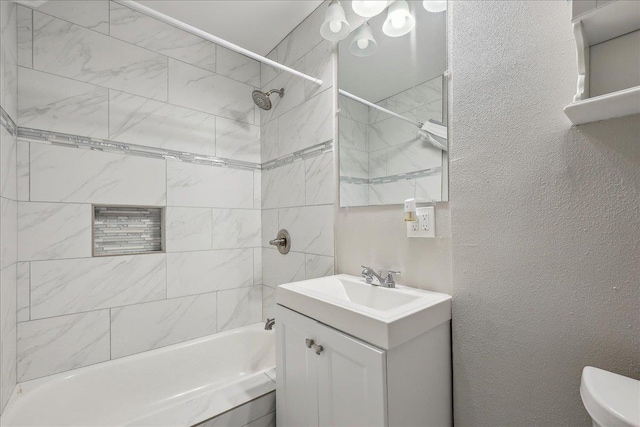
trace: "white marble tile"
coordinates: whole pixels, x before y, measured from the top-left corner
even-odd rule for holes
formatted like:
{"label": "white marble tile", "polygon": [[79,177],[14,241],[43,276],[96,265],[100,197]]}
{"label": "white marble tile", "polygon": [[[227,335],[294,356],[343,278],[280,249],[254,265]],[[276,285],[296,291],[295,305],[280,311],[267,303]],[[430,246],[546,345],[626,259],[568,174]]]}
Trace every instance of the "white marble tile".
{"label": "white marble tile", "polygon": [[4,198],[0,198],[0,266],[4,269],[17,261],[17,202]]}
{"label": "white marble tile", "polygon": [[247,287],[223,291],[217,293],[217,307],[218,331],[223,331],[247,325],[253,323],[260,322],[262,318],[262,286]]}
{"label": "white marble tile", "polygon": [[[285,113],[297,107],[305,101],[305,81],[289,73],[281,73],[275,79],[263,86],[262,91],[266,92],[271,89],[285,89],[285,94],[283,98],[276,94],[272,94],[270,97],[272,104],[271,110],[261,110],[260,119],[259,123],[263,126],[281,116]],[[303,67],[302,59],[291,67],[300,71]]]}
{"label": "white marble tile", "polygon": [[[0,103],[5,111],[12,119],[16,123],[18,123],[18,65],[13,55],[8,48],[9,42],[5,39],[1,43],[0,56]],[[1,0],[0,4],[6,4],[7,2]]]}
{"label": "white marble tile", "polygon": [[333,105],[332,107],[333,94],[331,90],[326,91],[312,98],[293,110],[286,113],[279,118],[279,154],[280,156],[292,153],[329,140],[333,139]]}
{"label": "white marble tile", "polygon": [[262,203],[262,188],[261,184],[262,176],[262,172],[259,170],[255,170],[253,173],[254,180],[253,191],[254,192],[253,207],[255,209],[261,209]]}
{"label": "white marble tile", "polygon": [[278,126],[278,120],[274,120],[262,125],[260,129],[261,135],[260,142],[261,140],[261,161],[264,163],[275,159],[279,157],[278,150],[278,137],[279,133]]}
{"label": "white marble tile", "polygon": [[166,170],[165,161],[134,156],[91,151],[87,150],[46,145],[34,143],[31,147],[31,159],[30,163],[31,175],[31,201],[94,203],[111,203],[137,205],[164,205],[166,198]]}
{"label": "white marble tile", "polygon": [[305,164],[302,160],[287,165],[263,171],[262,176],[262,209],[268,209],[280,207],[301,206],[305,204]]}
{"label": "white marble tile", "polygon": [[209,250],[213,248],[212,243],[212,220],[211,209],[207,208],[191,208],[169,207],[166,210],[166,224],[165,233],[167,252],[177,252],[203,250]]}
{"label": "white marble tile", "polygon": [[[274,413],[275,409],[275,393],[270,393],[266,395],[242,405],[214,418],[208,420],[193,427],[244,427]],[[251,427],[258,427],[260,424],[256,424]]]}
{"label": "white marble tile", "polygon": [[38,12],[34,11],[33,65],[35,69],[94,84],[163,101],[167,100],[167,57],[133,45]]}
{"label": "white marble tile", "polygon": [[438,172],[438,174],[426,177],[416,179],[416,184],[415,195],[416,199],[424,201],[443,201],[442,188],[442,174]]}
{"label": "white marble tile", "polygon": [[331,204],[335,202],[335,194],[334,161],[333,152],[323,154],[305,160],[305,170],[306,168],[305,179],[306,190],[305,192],[307,205]]}
{"label": "white marble tile", "polygon": [[18,378],[19,382],[74,369],[109,360],[110,356],[109,315],[109,310],[96,311],[52,318],[19,323],[17,334],[17,358]]}
{"label": "white marble tile", "polygon": [[340,148],[340,175],[343,176],[357,178],[369,178],[369,160],[367,152],[345,148]]}
{"label": "white marble tile", "polygon": [[189,109],[113,90],[109,90],[109,139],[116,141],[141,145],[177,151],[215,156],[216,120],[215,116]]}
{"label": "white marble tile", "polygon": [[108,89],[77,81],[21,67],[19,71],[19,126],[24,127],[106,139],[108,135],[109,107]]}
{"label": "white marble tile", "polygon": [[173,253],[167,255],[167,274],[168,278],[167,291],[169,298],[206,293],[221,290],[253,286],[253,249],[235,249],[230,250],[197,251],[193,252]]}
{"label": "white marble tile", "polygon": [[305,279],[311,279],[328,276],[334,274],[334,257],[322,256],[315,255],[309,254],[305,254]]}
{"label": "white marble tile", "polygon": [[[378,109],[370,107],[368,107],[368,124],[373,124],[391,117],[389,114]],[[376,103],[379,106],[385,108],[387,107],[386,100],[383,100]]]}
{"label": "white marble tile", "polygon": [[424,139],[420,139],[387,149],[387,174],[392,175],[401,174],[424,169],[428,169],[442,166],[442,151],[436,148]]}
{"label": "white marble tile", "polygon": [[256,87],[260,87],[260,62],[220,46],[218,45],[216,55],[216,73],[250,85]]}
{"label": "white marble tile", "polygon": [[236,208],[249,209],[253,207],[253,172],[250,171],[173,161],[167,161],[167,170],[168,206]]}
{"label": "white marble tile", "polygon": [[111,6],[110,15],[110,32],[111,36],[196,66],[212,71],[216,71],[216,45],[208,41],[153,18],[113,2],[109,2]]}
{"label": "white marble tile", "polygon": [[31,68],[33,65],[32,49],[33,35],[33,30],[32,9],[19,5],[17,7],[17,49],[18,47],[17,56],[17,65]]}
{"label": "white marble tile", "polygon": [[368,119],[369,108],[365,105],[342,95],[339,95],[339,116],[346,118],[365,124],[369,124],[369,117]]}
{"label": "white marble tile", "polygon": [[397,113],[402,114],[413,109],[423,106],[442,99],[442,76],[439,76],[434,79],[408,89],[386,99],[386,108]]}
{"label": "white marble tile", "polygon": [[218,117],[216,119],[216,156],[224,158],[255,163],[261,163],[260,127],[246,123]]}
{"label": "white marble tile", "polygon": [[264,248],[262,253],[263,257],[263,284],[274,288],[281,284],[297,281],[305,279],[305,254],[296,252],[290,252],[286,255],[280,254],[276,249]]}
{"label": "white marble tile", "polygon": [[264,416],[245,425],[244,427],[276,427],[276,412],[274,411]]}
{"label": "white marble tile", "polygon": [[416,116],[420,122],[425,122],[431,120],[435,120],[442,123],[443,117],[443,105],[442,100],[436,100],[431,103],[427,104],[416,109]]}
{"label": "white marble tile", "polygon": [[262,274],[262,248],[253,248],[253,281],[254,285],[259,285],[263,283]]}
{"label": "white marble tile", "polygon": [[0,196],[14,200],[17,200],[17,141],[15,137],[8,133],[4,127],[0,127]]}
{"label": "white marble tile", "polygon": [[1,345],[0,349],[1,356],[0,373],[0,399],[2,407],[6,404],[16,384],[16,266],[15,264],[3,269],[0,273],[0,323]]}
{"label": "white marble tile", "polygon": [[31,262],[31,318],[36,319],[115,307],[162,299],[166,297],[166,254],[147,254],[141,255]]}
{"label": "white marble tile", "polygon": [[322,4],[303,21],[286,37],[280,43],[277,47],[278,53],[278,61],[286,65],[291,65],[323,40],[320,34],[319,29],[323,21],[326,10],[326,5]]}
{"label": "white marble tile", "polygon": [[368,203],[370,205],[403,204],[406,199],[415,197],[415,180],[400,180],[400,181],[382,184],[369,184]]}
{"label": "white marble tile", "polygon": [[261,243],[263,247],[270,247],[268,242],[273,239],[275,239],[279,230],[278,223],[278,209],[263,209],[261,212],[261,223],[262,239]]}
{"label": "white marble tile", "polygon": [[360,206],[364,206],[368,205],[368,199],[369,185],[365,184],[355,184],[340,182],[340,207]]}
{"label": "white marble tile", "polygon": [[375,178],[382,177],[390,175],[387,171],[387,153],[391,152],[395,149],[393,148],[389,149],[384,149],[371,152],[368,155],[368,178]]}
{"label": "white marble tile", "polygon": [[213,249],[219,249],[261,247],[261,214],[260,210],[233,209],[212,209],[213,238]]}
{"label": "white marble tile", "polygon": [[19,262],[16,264],[17,270],[17,321],[22,322],[30,320],[30,262]]}
{"label": "white marble tile", "polygon": [[334,248],[333,205],[321,205],[296,208],[281,209],[279,212],[279,227],[287,229],[292,237],[291,248],[292,251],[309,253],[321,255],[333,256],[334,252]]}
{"label": "white marble tile", "polygon": [[[261,63],[261,86],[264,86],[270,83],[276,76],[280,74],[281,71],[264,63]],[[266,57],[269,59],[276,61],[278,60],[277,53],[277,48],[274,48]]]}
{"label": "white marble tile", "polygon": [[38,7],[38,11],[70,22],[105,34],[109,34],[109,1],[105,0],[92,0],[88,1],[66,0],[54,0],[46,3]]}
{"label": "white marble tile", "polygon": [[343,117],[339,117],[339,138],[340,148],[348,148],[363,151],[367,151],[367,139],[368,125]]}
{"label": "white marble tile", "polygon": [[29,169],[30,144],[27,142],[19,141],[17,147],[17,169],[16,173],[17,185],[17,200],[22,201],[28,201],[30,197],[29,194],[30,180],[29,175],[30,167]]}
{"label": "white marble tile", "polygon": [[[368,135],[368,148],[369,152],[378,150],[408,143],[418,140],[418,130],[416,126],[396,118],[389,118],[370,125]],[[405,116],[411,119],[415,119],[415,113],[406,113]]]}
{"label": "white marble tile", "polygon": [[18,260],[25,261],[91,257],[92,233],[91,227],[92,217],[91,205],[84,204],[43,203],[31,202],[18,202],[18,231],[20,238],[18,250]]}
{"label": "white marble tile", "polygon": [[267,319],[275,317],[276,293],[276,289],[269,286],[263,285],[263,297],[262,306],[263,316],[262,320],[266,322]]}
{"label": "white marble tile", "polygon": [[165,346],[216,333],[217,329],[216,316],[216,293],[210,293],[130,306],[111,310],[111,358],[117,358]]}
{"label": "white marble tile", "polygon": [[220,75],[171,59],[169,59],[169,102],[173,104],[248,123],[255,124],[254,113],[254,104],[251,97],[253,87]]}
{"label": "white marble tile", "polygon": [[304,81],[305,87],[305,99],[309,99],[314,96],[333,86],[333,55],[334,43],[327,40],[323,40],[307,53],[303,56],[303,72],[308,75],[321,79],[323,81],[322,85],[307,81]]}
{"label": "white marble tile", "polygon": [[6,44],[8,50],[15,60],[17,57],[17,53],[16,49],[17,43],[17,15],[16,11],[17,7],[17,3],[10,1],[0,1],[0,33]]}

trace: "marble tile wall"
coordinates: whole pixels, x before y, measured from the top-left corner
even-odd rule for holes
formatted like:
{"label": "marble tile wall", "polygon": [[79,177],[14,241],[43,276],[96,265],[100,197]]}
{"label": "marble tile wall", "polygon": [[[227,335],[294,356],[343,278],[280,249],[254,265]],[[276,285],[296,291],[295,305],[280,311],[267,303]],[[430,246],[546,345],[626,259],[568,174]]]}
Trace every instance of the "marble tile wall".
{"label": "marble tile wall", "polygon": [[8,117],[7,126],[0,125],[0,411],[1,413],[16,385],[17,305],[17,277],[18,273],[17,254],[17,206],[18,202],[17,175],[17,153],[18,147],[13,123],[18,122],[17,107],[18,50],[18,16],[16,3],[0,0],[0,107]]}
{"label": "marble tile wall", "polygon": [[[273,317],[275,298],[275,288],[282,283],[334,274],[334,204],[335,198],[334,153],[329,152],[262,172],[262,245],[263,317]],[[260,120],[263,162],[279,158],[301,150],[333,139],[334,125],[333,71],[335,55],[331,43],[323,40],[318,31],[327,5],[323,4],[308,17],[267,56],[308,74],[323,79],[323,85],[319,86],[277,71],[263,64],[261,69],[263,90],[285,87],[285,95],[283,99],[272,97],[273,109],[261,112]],[[283,228],[287,228],[292,238],[291,252],[284,256],[267,243]]]}
{"label": "marble tile wall", "polygon": [[[260,321],[262,317],[262,234],[261,230],[262,184],[260,171],[235,169],[58,146],[7,138],[2,134],[1,170],[0,243],[2,292],[11,291],[0,303],[3,321],[2,336],[13,342],[12,372],[3,373],[2,390],[8,394],[11,384],[122,357]],[[251,99],[251,90],[261,87],[261,64],[107,0],[86,2],[55,0],[35,10],[12,4],[14,51],[2,54],[14,58],[10,80],[19,75],[18,106],[4,108],[19,114],[12,116],[19,126],[256,163],[261,163],[260,118]],[[155,206],[165,208],[165,253],[91,258],[91,204]],[[309,162],[309,176],[318,181],[323,174]],[[326,191],[316,193],[320,200],[327,198]],[[19,320],[12,325],[3,320],[9,317]]]}

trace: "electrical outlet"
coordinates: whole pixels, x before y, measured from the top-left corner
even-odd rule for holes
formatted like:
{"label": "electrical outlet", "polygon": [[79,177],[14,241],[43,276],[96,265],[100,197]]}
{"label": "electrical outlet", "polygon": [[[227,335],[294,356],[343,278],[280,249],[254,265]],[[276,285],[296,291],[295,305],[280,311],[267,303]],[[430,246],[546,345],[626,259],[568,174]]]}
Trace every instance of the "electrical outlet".
{"label": "electrical outlet", "polygon": [[433,206],[428,207],[421,207],[416,209],[416,217],[417,221],[407,223],[407,237],[414,237],[431,238],[435,237],[435,210]]}

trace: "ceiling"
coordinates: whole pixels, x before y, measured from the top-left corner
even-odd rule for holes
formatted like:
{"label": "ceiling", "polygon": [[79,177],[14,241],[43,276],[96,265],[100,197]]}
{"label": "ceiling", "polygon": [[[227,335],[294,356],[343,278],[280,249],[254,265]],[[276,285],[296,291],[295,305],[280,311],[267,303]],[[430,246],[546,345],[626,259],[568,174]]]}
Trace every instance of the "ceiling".
{"label": "ceiling", "polygon": [[[368,57],[356,57],[349,52],[349,45],[353,39],[351,35],[339,43],[339,84],[340,88],[375,103],[440,75],[446,70],[446,13],[432,13],[425,10],[422,5],[422,1],[409,1],[410,9],[416,20],[416,26],[409,34],[399,37],[388,37],[382,31],[382,24],[386,18],[386,11],[369,20],[373,35],[378,44],[378,52]],[[347,19],[353,31],[365,21],[360,17],[353,12],[350,1],[342,1]]]}
{"label": "ceiling", "polygon": [[263,55],[268,54],[290,32],[321,4],[323,0],[159,0],[147,0],[138,2],[144,5],[254,52]]}

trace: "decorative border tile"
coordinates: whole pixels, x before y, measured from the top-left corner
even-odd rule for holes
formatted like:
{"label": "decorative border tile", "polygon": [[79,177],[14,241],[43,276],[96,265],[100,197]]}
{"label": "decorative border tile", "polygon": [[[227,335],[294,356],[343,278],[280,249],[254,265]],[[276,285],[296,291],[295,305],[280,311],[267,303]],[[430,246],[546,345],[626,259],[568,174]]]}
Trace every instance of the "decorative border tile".
{"label": "decorative border tile", "polygon": [[437,175],[442,173],[442,167],[436,167],[434,168],[426,169],[403,174],[380,177],[370,179],[353,177],[341,176],[339,181],[342,182],[352,184],[371,185],[388,183],[425,177]]}

